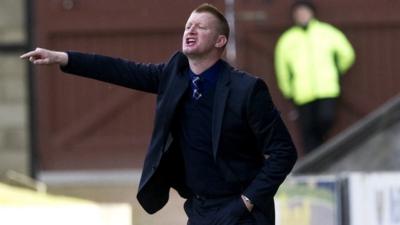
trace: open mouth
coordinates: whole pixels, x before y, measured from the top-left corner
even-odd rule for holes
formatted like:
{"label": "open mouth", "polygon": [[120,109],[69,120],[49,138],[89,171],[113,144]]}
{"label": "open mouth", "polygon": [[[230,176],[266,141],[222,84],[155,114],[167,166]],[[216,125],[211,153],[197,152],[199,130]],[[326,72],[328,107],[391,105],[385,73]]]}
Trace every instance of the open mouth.
{"label": "open mouth", "polygon": [[192,46],[196,43],[196,39],[194,38],[186,38],[186,45],[188,46]]}

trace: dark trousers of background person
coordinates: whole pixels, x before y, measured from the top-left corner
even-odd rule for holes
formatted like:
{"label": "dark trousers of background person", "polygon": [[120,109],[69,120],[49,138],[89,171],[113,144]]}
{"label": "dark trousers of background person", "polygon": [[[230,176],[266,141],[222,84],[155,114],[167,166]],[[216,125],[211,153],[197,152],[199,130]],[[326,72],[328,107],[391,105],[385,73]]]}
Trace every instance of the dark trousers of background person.
{"label": "dark trousers of background person", "polygon": [[305,154],[309,153],[324,142],[326,135],[331,128],[334,122],[336,113],[336,108],[337,98],[329,98],[325,99],[320,99],[297,107],[299,115],[299,123],[302,135],[304,150]]}
{"label": "dark trousers of background person", "polygon": [[198,196],[194,196],[185,202],[184,207],[186,213],[188,217],[188,221],[187,225],[257,225],[256,221],[251,212],[249,212],[241,198],[239,194],[238,196],[233,196],[218,198],[206,198]]}

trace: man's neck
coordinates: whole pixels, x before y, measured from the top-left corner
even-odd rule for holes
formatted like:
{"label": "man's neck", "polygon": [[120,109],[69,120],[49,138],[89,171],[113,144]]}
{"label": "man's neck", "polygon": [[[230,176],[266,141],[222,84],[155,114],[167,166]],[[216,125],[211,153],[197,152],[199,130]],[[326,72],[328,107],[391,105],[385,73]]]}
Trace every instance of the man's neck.
{"label": "man's neck", "polygon": [[193,58],[189,57],[189,65],[192,72],[196,74],[200,74],[215,64],[220,58],[218,57],[199,58]]}

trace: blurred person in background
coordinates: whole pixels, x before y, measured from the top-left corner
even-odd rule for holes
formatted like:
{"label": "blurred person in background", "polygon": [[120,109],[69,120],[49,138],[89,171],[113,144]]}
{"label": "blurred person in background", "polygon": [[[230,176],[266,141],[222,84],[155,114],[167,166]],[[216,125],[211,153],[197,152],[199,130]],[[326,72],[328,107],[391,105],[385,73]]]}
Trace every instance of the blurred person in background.
{"label": "blurred person in background", "polygon": [[295,105],[302,136],[304,153],[307,154],[320,145],[326,140],[326,135],[331,128],[335,120],[337,100],[340,95],[340,76],[344,74],[351,66],[354,62],[355,58],[355,53],[350,43],[343,33],[332,25],[320,21],[315,17],[316,7],[312,1],[302,0],[297,0],[292,4],[291,13],[294,25],[282,34],[277,43],[275,51],[275,68],[278,85],[284,97],[288,99]]}
{"label": "blurred person in background", "polygon": [[38,48],[21,56],[36,64],[49,65],[53,64],[60,65],[62,71],[151,93],[157,94],[156,113],[153,134],[144,165],[137,197],[140,203],[148,213],[154,213],[162,208],[168,201],[170,187],[176,189],[181,196],[187,199],[184,205],[189,225],[243,225],[247,224],[274,225],[274,205],[273,198],[280,185],[291,170],[297,158],[296,150],[290,136],[273,103],[266,84],[262,80],[242,71],[233,68],[221,58],[229,37],[229,27],[225,18],[217,8],[208,4],[203,4],[194,10],[188,19],[183,33],[182,50],[173,55],[168,62],[160,64],[146,64],[93,54],[88,54],[70,51],[62,52]]}

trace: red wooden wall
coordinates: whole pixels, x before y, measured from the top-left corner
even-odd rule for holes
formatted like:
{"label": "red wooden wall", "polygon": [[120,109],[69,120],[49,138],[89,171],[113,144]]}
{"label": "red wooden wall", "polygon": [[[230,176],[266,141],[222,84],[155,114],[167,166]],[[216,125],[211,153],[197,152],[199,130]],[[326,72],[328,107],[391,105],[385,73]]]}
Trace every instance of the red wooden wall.
{"label": "red wooden wall", "polygon": [[[155,96],[95,81],[64,75],[55,67],[36,67],[36,88],[39,162],[40,170],[122,169],[131,168],[140,168],[148,145],[153,123]],[[196,0],[177,0],[173,1],[151,0],[120,0],[116,1],[102,0],[37,0],[34,5],[35,25],[35,39],[38,46],[60,50],[74,50],[104,54],[145,62],[157,63],[165,61],[175,51],[180,49],[183,27],[191,10],[203,2]],[[400,13],[400,3],[395,0],[356,0],[352,1],[340,0],[318,0],[317,2],[319,19],[332,23],[342,29],[348,36],[355,48],[357,57],[355,66],[342,79],[343,94],[340,103],[338,119],[331,135],[338,133],[355,122],[399,92],[400,82],[400,64],[396,62],[400,55]],[[290,24],[289,8],[291,0],[236,0],[238,67],[260,76],[267,81],[274,99],[291,131],[301,152],[301,147],[295,121],[290,119],[289,113],[292,109],[291,105],[284,100],[277,89],[273,67],[273,53],[277,38]],[[224,10],[224,0],[208,1]]]}

